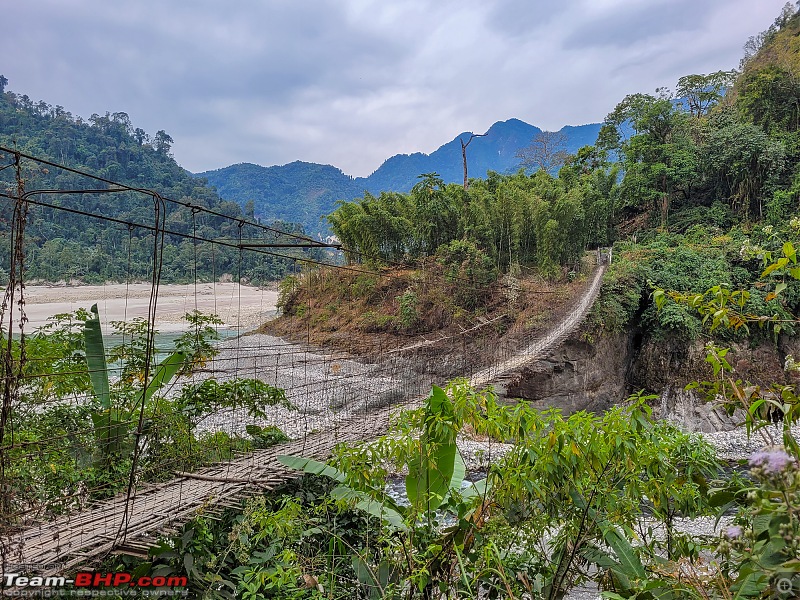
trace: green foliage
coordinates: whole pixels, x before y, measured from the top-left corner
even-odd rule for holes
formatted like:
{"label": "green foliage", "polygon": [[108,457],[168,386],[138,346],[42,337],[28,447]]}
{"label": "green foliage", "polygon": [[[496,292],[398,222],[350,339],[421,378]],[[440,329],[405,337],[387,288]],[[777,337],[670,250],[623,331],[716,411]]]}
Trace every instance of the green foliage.
{"label": "green foliage", "polygon": [[179,411],[191,419],[198,419],[222,409],[244,408],[249,416],[253,418],[264,418],[268,416],[264,409],[269,406],[282,406],[289,409],[296,409],[286,398],[284,390],[277,388],[257,379],[236,378],[231,380],[220,382],[214,379],[208,379],[196,384],[188,384],[183,387],[175,403]]}
{"label": "green foliage", "polygon": [[586,163],[563,168],[564,176],[557,179],[542,170],[530,176],[521,171],[513,176],[490,173],[488,180],[475,180],[467,192],[459,184],[444,185],[435,173],[423,175],[410,194],[384,193],[377,197],[367,194],[360,200],[341,203],[328,219],[335,234],[351,252],[348,257],[350,261],[373,262],[411,261],[435,253],[446,266],[448,277],[466,280],[460,295],[464,304],[473,304],[478,300],[466,289],[479,287],[482,281],[494,278],[494,273],[517,263],[538,268],[547,275],[556,275],[560,266],[577,262],[586,246],[606,243],[612,234],[610,226],[616,195],[616,172],[600,161],[592,170],[584,170]]}
{"label": "green foliage", "polygon": [[[254,448],[264,448],[287,439],[277,427],[249,424],[241,435],[198,432],[197,425],[213,411],[228,409],[244,409],[253,419],[266,417],[267,406],[280,405],[293,410],[283,391],[258,380],[234,379],[220,383],[213,380],[187,386],[171,401],[158,395],[189,364],[185,354],[178,350],[157,363],[147,364],[147,325],[140,321],[117,325],[116,333],[124,332],[123,342],[106,353],[97,308],[56,316],[26,340],[25,382],[20,403],[12,409],[13,429],[7,432],[6,466],[3,483],[10,520],[18,510],[21,516],[35,507],[45,515],[56,515],[118,492],[128,480],[139,413],[144,405],[137,476],[146,481],[173,477],[174,470],[189,470],[227,459]],[[218,320],[215,316],[192,312],[190,320],[196,328],[174,342],[194,353],[196,362],[217,351],[211,340],[216,334],[209,324]],[[20,358],[19,341],[12,341],[12,352],[16,360]],[[121,376],[109,376],[110,369]]]}
{"label": "green foliage", "polygon": [[604,277],[600,295],[593,305],[589,317],[590,324],[597,330],[609,333],[621,333],[633,320],[634,316],[638,313],[645,288],[648,271],[640,257],[628,257],[624,252],[618,251],[614,254],[614,259]]}
{"label": "green foliage", "polygon": [[444,276],[451,286],[450,294],[456,305],[469,310],[477,308],[485,298],[488,287],[496,278],[496,269],[491,257],[477,247],[474,242],[467,240],[454,240],[437,250],[438,260],[444,267]]}
{"label": "green foliage", "polygon": [[99,405],[100,409],[107,410],[111,408],[110,388],[105,351],[97,305],[95,303],[91,308],[92,317],[86,319],[84,329],[87,368],[95,397]]}
{"label": "green foliage", "polygon": [[186,360],[185,354],[179,351],[172,354],[150,371],[147,362],[148,354],[141,358],[145,363],[142,372],[142,379],[149,370],[151,378],[139,394],[122,378],[122,386],[115,386],[112,397],[112,387],[109,381],[109,373],[97,305],[91,307],[92,316],[86,320],[84,330],[87,368],[91,381],[96,405],[90,414],[98,444],[98,454],[97,459],[99,468],[103,468],[129,456],[133,449],[132,431],[137,410],[143,407],[157,390],[164,386],[184,367]]}
{"label": "green foliage", "polygon": [[[370,442],[339,446],[330,465],[307,458],[281,456],[281,463],[309,474],[298,484],[270,496],[247,500],[243,512],[213,523],[200,517],[181,534],[158,545],[141,569],[160,574],[186,573],[195,597],[314,597],[427,598],[434,597],[508,597],[559,598],[586,578],[585,562],[595,563],[597,580],[629,597],[646,590],[670,592],[671,580],[662,578],[664,549],[676,561],[696,555],[696,549],[676,536],[662,538],[649,529],[635,546],[631,542],[632,526],[645,510],[670,532],[674,518],[710,513],[708,481],[719,468],[710,446],[666,423],[652,422],[643,396],[599,416],[579,412],[566,419],[557,411],[538,412],[527,405],[499,406],[492,392],[476,392],[458,380],[443,390],[435,387],[422,408],[400,414],[388,434]],[[485,479],[463,487],[464,470],[455,443],[460,432],[467,427],[478,435],[515,442],[506,455],[491,466]],[[409,504],[394,501],[385,491],[387,473],[404,471]]]}
{"label": "green foliage", "polygon": [[706,149],[706,171],[708,182],[712,184],[711,191],[716,197],[725,198],[734,212],[759,218],[764,216],[763,205],[774,193],[784,174],[786,149],[781,142],[772,138],[760,128],[754,125],[735,122],[725,123],[725,119],[719,119],[719,126],[709,132]]}
{"label": "green foliage", "polygon": [[[171,137],[162,130],[151,136],[133,125],[125,112],[94,114],[86,121],[65,111],[63,107],[33,101],[27,96],[8,91],[0,94],[0,144],[42,158],[138,188],[154,189],[165,197],[207,208],[233,218],[227,219],[166,204],[166,228],[181,235],[166,235],[161,274],[163,282],[187,282],[196,278],[210,282],[225,273],[235,274],[257,283],[277,280],[292,271],[290,259],[246,252],[240,258],[238,249],[193,242],[184,236],[196,234],[206,239],[247,237],[262,238],[264,231],[246,225],[240,229],[237,220],[245,217],[239,204],[221,199],[214,189],[179,166],[170,154]],[[134,227],[130,232],[124,227],[43,206],[31,207],[26,228],[26,276],[31,279],[58,281],[77,279],[91,283],[150,279],[153,246],[151,231]],[[126,191],[109,196],[96,194],[60,194],[52,203],[63,208],[83,211],[151,227],[155,218],[151,196]],[[37,169],[22,161],[26,189],[93,189],[97,183],[56,168]],[[13,187],[13,173],[7,169],[0,174],[0,185]],[[4,203],[0,210],[0,219],[9,220],[12,204]],[[295,233],[303,233],[299,225],[277,222],[278,226]],[[0,271],[9,272],[8,255],[4,252],[0,257]]]}
{"label": "green foliage", "polygon": [[91,408],[87,406],[72,407],[57,405],[18,411],[16,428],[7,438],[8,447],[6,454],[8,462],[3,481],[9,518],[13,519],[36,506],[46,515],[57,515],[86,506],[92,498],[101,498],[113,491],[130,467],[130,461],[127,457],[105,464],[97,460],[97,439],[91,420]]}
{"label": "green foliage", "polygon": [[189,323],[190,329],[178,337],[175,342],[176,349],[183,352],[187,357],[186,371],[200,369],[219,354],[219,350],[213,343],[221,339],[215,327],[225,324],[216,314],[205,314],[197,310],[184,314],[184,319]]}
{"label": "green foliage", "polygon": [[426,403],[426,411],[419,443],[419,454],[412,457],[407,464],[409,472],[406,478],[406,493],[413,508],[419,512],[425,512],[431,519],[431,512],[441,505],[449,491],[459,489],[465,473],[464,463],[457,451],[453,429],[455,417],[451,401],[442,389],[435,386]]}
{"label": "green foliage", "polygon": [[[684,230],[693,224],[707,222],[708,208],[719,202],[738,220],[764,219],[766,205],[788,184],[788,166],[794,163],[798,154],[798,100],[797,69],[792,76],[786,65],[772,64],[769,58],[752,65],[736,78],[734,71],[687,75],[679,79],[675,96],[662,87],[656,95],[638,94],[627,95],[606,118],[597,141],[599,150],[619,158],[624,176],[620,188],[621,201],[629,213],[648,213],[661,229]],[[768,45],[763,54],[774,58],[776,50]],[[784,43],[794,44],[794,36],[781,34]],[[786,20],[796,34],[798,22],[794,18]],[[786,63],[784,48],[777,52]],[[722,100],[725,92],[733,100]]]}
{"label": "green foliage", "polygon": [[376,275],[364,274],[358,274],[350,289],[354,298],[363,298],[369,301],[376,289],[380,278]]}
{"label": "green foliage", "polygon": [[794,132],[798,130],[798,113],[797,104],[800,99],[800,87],[795,76],[779,65],[768,65],[761,69],[750,71],[743,75],[737,100],[737,107],[743,117],[768,133]]}
{"label": "green foliage", "polygon": [[[91,390],[91,381],[86,369],[84,325],[89,316],[87,311],[81,309],[73,313],[58,314],[49,318],[46,324],[39,328],[31,335],[26,337],[26,353],[27,361],[24,366],[25,384],[20,393],[26,405],[44,403],[78,397]],[[19,360],[19,344],[17,340],[12,340],[12,350],[15,360]],[[4,337],[0,337],[0,344],[4,349],[7,342]]]}
{"label": "green foliage", "polygon": [[[619,332],[632,325],[640,327],[646,335],[657,338],[671,337],[687,341],[703,336],[704,324],[712,325],[711,330],[718,339],[771,338],[774,333],[795,331],[790,315],[800,306],[800,285],[783,276],[779,297],[759,283],[754,282],[767,265],[766,258],[783,254],[779,231],[791,236],[797,235],[790,222],[774,228],[770,226],[750,230],[748,235],[736,228],[720,236],[715,228],[693,225],[683,235],[658,231],[641,243],[619,242],[614,247],[614,259],[605,276],[601,293],[591,312],[591,325],[597,330]],[[653,296],[658,302],[650,303],[650,294],[655,290],[674,290],[674,297],[684,299],[679,303],[663,302],[664,294],[658,291]],[[736,309],[761,327],[751,328],[734,314]],[[723,318],[733,319],[732,328],[719,327]],[[708,311],[699,314],[695,307],[708,302]]]}
{"label": "green foliage", "polygon": [[275,426],[266,426],[262,427],[254,424],[246,425],[246,432],[252,437],[254,448],[267,448],[282,442],[291,440],[281,429]]}
{"label": "green foliage", "polygon": [[163,398],[150,403],[145,414],[148,422],[146,456],[144,471],[147,478],[157,480],[171,477],[176,469],[188,470],[229,459],[254,448],[265,448],[287,440],[287,436],[278,428],[250,423],[245,425],[246,435],[231,435],[224,432],[198,432],[198,427],[209,416],[218,412],[242,409],[252,419],[263,419],[269,416],[267,410],[269,406],[281,406],[290,410],[296,409],[287,399],[283,390],[256,379],[237,378],[221,382],[214,379],[207,379],[199,383],[185,384],[177,396],[169,400]]}
{"label": "green foliage", "polygon": [[[557,411],[539,412],[523,404],[512,407],[499,406],[491,392],[476,393],[463,382],[454,382],[445,391],[435,387],[422,408],[401,414],[389,433],[375,441],[339,447],[331,465],[301,458],[281,457],[283,464],[332,479],[339,483],[331,494],[383,523],[383,534],[376,538],[369,553],[352,552],[357,578],[385,597],[473,594],[480,588],[491,597],[499,594],[515,596],[538,590],[535,597],[558,598],[583,579],[581,561],[592,552],[599,567],[608,564],[599,558],[599,544],[610,540],[615,527],[628,532],[643,508],[642,497],[656,518],[671,528],[672,518],[709,513],[706,480],[719,469],[710,447],[666,424],[654,424],[642,397],[600,416],[578,413],[566,419]],[[515,442],[509,452],[491,467],[486,479],[459,491],[464,473],[455,443],[458,433],[468,425],[475,433]],[[410,505],[404,506],[391,500],[383,489],[387,470],[407,470],[405,483]],[[631,550],[619,541],[614,547],[617,565],[638,565],[637,576],[646,578],[645,566],[632,560]],[[660,543],[647,537],[643,560],[651,561]],[[346,585],[345,574],[333,573],[337,587]],[[683,551],[677,544],[669,549],[677,556]]]}
{"label": "green foliage", "polygon": [[284,278],[279,282],[278,289],[278,299],[276,305],[277,309],[281,311],[285,315],[289,315],[293,314],[298,291],[299,281],[296,276],[291,275]]}
{"label": "green foliage", "polygon": [[[659,285],[654,294],[655,306],[661,314],[674,310],[683,310],[685,306],[700,316],[703,324],[711,330],[750,332],[749,324],[755,323],[776,335],[782,332],[793,333],[795,320],[785,302],[781,303],[781,295],[785,293],[790,284],[785,279],[800,279],[800,269],[797,265],[796,249],[790,240],[783,244],[778,252],[750,245],[742,247],[742,254],[757,253],[761,258],[763,269],[762,277],[771,276],[783,279],[774,284],[774,290],[769,292],[763,290],[763,284],[754,284],[748,289],[733,290],[730,283],[711,285],[702,292],[696,293],[675,291],[673,286],[662,286],[672,288],[668,293]],[[696,288],[702,289],[710,282],[700,279]],[[730,274],[720,272],[717,277],[724,280],[729,278]],[[763,231],[771,233],[773,229],[768,225]],[[736,284],[749,282],[735,281]]]}
{"label": "green foliage", "polygon": [[[800,418],[800,402],[793,386],[776,384],[762,387],[740,379],[728,358],[729,349],[708,343],[706,359],[712,370],[712,380],[689,385],[725,407],[731,415],[737,410],[744,411],[748,434],[760,430],[768,440],[765,428],[773,422],[776,415],[783,421],[782,445],[769,446],[749,458],[751,480],[731,479],[711,492],[715,503],[725,510],[734,503],[738,505],[734,525],[724,530],[716,550],[721,566],[713,574],[688,578],[677,569],[668,578],[672,589],[680,589],[687,580],[707,598],[762,598],[768,595],[796,593],[800,586],[800,522],[796,509],[800,500],[800,448],[790,429]],[[708,329],[745,330],[751,322],[769,326],[777,333],[798,320],[786,313],[778,301],[788,288],[788,280],[800,278],[794,242],[772,237],[773,229],[768,226],[761,231],[769,237],[765,241],[778,244],[780,252],[749,245],[742,250],[744,255],[754,254],[760,257],[763,270],[760,277],[775,285],[766,295],[755,285],[748,290],[731,291],[725,286],[716,285],[704,294],[685,294],[657,289],[653,299],[662,312],[673,302],[698,312]],[[773,303],[772,315],[747,312],[754,295],[764,304]],[[796,370],[797,366],[789,356],[786,370]]]}
{"label": "green foliage", "polygon": [[747,505],[738,512],[736,519],[737,525],[728,527],[720,539],[718,550],[723,560],[722,570],[729,583],[730,589],[744,598],[758,598],[769,592],[776,591],[785,593],[800,590],[800,517],[795,510],[800,503],[800,475],[796,451],[793,457],[777,447],[754,454],[749,461],[753,484],[742,487],[738,492],[747,496]]}
{"label": "green foliage", "polygon": [[676,89],[677,96],[685,98],[691,113],[698,117],[705,114],[722,99],[724,93],[735,81],[736,71],[719,71],[708,75],[694,74],[681,77],[678,81]]}
{"label": "green foliage", "polygon": [[418,298],[416,293],[412,289],[407,289],[402,295],[397,297],[400,309],[399,322],[403,329],[410,330],[414,328],[418,321],[418,314],[417,310],[418,304]]}

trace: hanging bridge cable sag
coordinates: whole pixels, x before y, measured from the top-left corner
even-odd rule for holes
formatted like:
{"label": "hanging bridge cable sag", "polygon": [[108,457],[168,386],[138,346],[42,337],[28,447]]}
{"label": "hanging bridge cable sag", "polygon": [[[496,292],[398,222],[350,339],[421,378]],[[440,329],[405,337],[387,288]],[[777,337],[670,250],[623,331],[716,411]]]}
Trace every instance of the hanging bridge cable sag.
{"label": "hanging bridge cable sag", "polygon": [[154,218],[153,253],[151,279],[151,288],[148,308],[147,327],[147,336],[141,397],[138,413],[137,425],[134,435],[133,457],[129,472],[124,508],[119,528],[115,536],[114,543],[124,543],[127,536],[127,528],[135,496],[136,474],[138,463],[142,452],[143,432],[148,384],[156,352],[155,345],[155,324],[159,290],[163,264],[164,236],[166,213],[164,200],[155,192],[152,197]]}
{"label": "hanging bridge cable sag", "polygon": [[[12,216],[11,237],[8,284],[0,309],[0,328],[6,311],[8,311],[8,333],[3,355],[2,373],[3,377],[3,398],[0,413],[0,482],[4,486],[0,498],[0,507],[5,515],[9,512],[9,493],[6,489],[6,464],[8,457],[4,449],[4,443],[7,429],[11,429],[13,438],[13,427],[12,410],[19,393],[20,382],[26,358],[24,324],[26,320],[24,309],[24,237],[28,211],[28,206],[21,170],[19,153],[14,153],[14,168],[16,188],[16,194]],[[13,352],[14,307],[16,303],[19,307],[20,316],[19,321],[20,331],[19,358],[15,359]],[[3,562],[5,563],[6,546],[4,542],[1,549]],[[15,295],[19,286],[19,300]],[[0,523],[5,529],[6,523]]]}
{"label": "hanging bridge cable sag", "polygon": [[[256,222],[248,221],[194,204],[175,200],[159,195],[163,202],[167,202],[224,219],[245,222],[249,225],[275,234],[277,240],[278,235],[284,236],[319,247],[336,247],[340,250],[352,255],[368,260],[375,260],[396,268],[405,268],[406,264],[384,260],[379,257],[366,254],[356,249],[346,248],[341,245],[335,245],[325,244],[308,236],[285,231]],[[16,156],[28,159],[34,162],[76,174],[114,187],[115,189],[100,190],[96,189],[80,190],[38,190],[42,193],[105,193],[117,191],[129,191],[136,192],[151,196],[157,192],[147,189],[121,183],[80,170],[27,154],[19,152],[0,146],[0,152],[16,152]],[[334,265],[310,259],[299,259],[309,264],[327,265],[339,269],[350,269],[357,272],[368,272],[339,265]],[[477,289],[473,281],[456,275],[455,280],[462,280]],[[261,248],[264,253],[280,258],[287,258],[281,254],[268,252]],[[165,231],[166,233],[183,237],[190,237],[180,232]],[[52,206],[55,208],[78,214],[83,213],[62,207]],[[538,293],[551,293],[541,289]],[[226,245],[222,239],[218,242]],[[94,214],[90,216],[100,217]],[[254,250],[259,248],[250,248]]]}
{"label": "hanging bridge cable sag", "polygon": [[[5,152],[44,165],[88,178],[121,189],[118,191],[128,191],[141,193],[150,196],[159,193],[153,190],[121,183],[81,170],[11,149],[0,145],[0,153]],[[237,221],[241,219],[201,206],[168,198],[159,194],[162,201],[191,209],[195,208],[204,213],[221,218]],[[249,224],[264,230],[273,232],[309,243],[320,243],[312,237],[284,231],[257,222],[245,221]]]}
{"label": "hanging bridge cable sag", "polygon": [[[360,385],[352,386],[352,393],[348,391],[348,397],[353,398],[353,405],[358,406],[358,397],[367,394],[368,397],[381,392],[383,384],[380,387],[371,380],[376,379],[375,375],[380,375],[380,370],[377,368],[370,367],[359,371],[353,371],[351,381],[355,379],[361,379]],[[400,378],[400,383],[404,389],[408,390],[418,385],[422,385],[421,377],[416,377],[413,370],[408,361],[400,360],[400,356],[391,358],[382,365],[388,369],[388,374],[395,378]],[[339,439],[343,439],[346,437],[354,439],[371,434],[373,423],[365,423],[363,419],[356,418],[348,426],[343,423],[340,431],[343,433]],[[325,445],[320,444],[320,436],[308,437],[309,431],[307,426],[303,434],[302,447],[317,455],[325,452]],[[238,479],[248,480],[247,469],[252,469],[253,463],[257,460],[261,461],[263,457],[271,456],[271,454],[259,452],[253,454],[253,459],[237,463],[237,469],[245,469],[245,474]],[[304,364],[307,369],[312,363],[312,360],[316,360],[321,361],[324,365],[330,361],[327,357],[312,357],[306,349],[303,349]],[[316,283],[312,282],[311,289],[312,293],[308,294],[310,301],[315,285],[321,285],[325,278],[331,278],[331,272],[327,271],[321,278],[317,276]],[[372,352],[374,360],[383,358],[383,349],[381,346],[382,342],[376,345]],[[338,265],[329,265],[319,262],[333,269],[338,270],[343,273],[346,272],[353,273],[353,270],[347,271],[347,269]],[[310,391],[315,382],[310,382],[307,377],[303,383],[303,387]],[[136,524],[134,530],[137,535],[141,535],[142,529],[142,525]],[[257,249],[239,248],[239,252],[257,252]],[[223,245],[209,240],[212,250]],[[289,352],[294,363],[298,354],[294,352]],[[188,506],[193,506],[193,500],[187,498]],[[162,234],[167,233],[165,228],[162,223]],[[106,191],[99,190],[94,193],[106,193]],[[141,507],[137,506],[137,511],[141,513]],[[368,378],[367,383],[363,382],[364,377]],[[157,496],[151,496],[155,502]],[[280,349],[276,353],[276,358],[281,350]],[[181,508],[181,514],[186,511]],[[395,385],[391,381],[388,385]],[[295,265],[298,259],[294,259]],[[190,486],[194,490],[194,484]],[[379,417],[375,416],[376,422]],[[234,484],[224,484],[227,486]],[[193,490],[191,494],[196,494]],[[371,270],[366,272],[373,273]],[[311,264],[306,261],[305,264]],[[248,478],[252,479],[253,475]]]}

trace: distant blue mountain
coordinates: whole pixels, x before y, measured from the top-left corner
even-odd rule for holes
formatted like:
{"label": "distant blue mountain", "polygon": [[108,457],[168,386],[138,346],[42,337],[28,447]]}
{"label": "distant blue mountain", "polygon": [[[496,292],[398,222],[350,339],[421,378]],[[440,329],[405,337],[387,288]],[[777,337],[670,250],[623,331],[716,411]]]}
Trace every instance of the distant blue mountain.
{"label": "distant blue mountain", "polygon": [[[235,201],[243,206],[250,200],[254,201],[256,215],[266,220],[280,220],[303,223],[308,232],[324,232],[327,228],[324,217],[334,209],[337,200],[350,200],[364,195],[365,190],[376,195],[383,191],[409,192],[421,173],[437,172],[446,183],[457,183],[463,181],[463,171],[460,138],[466,142],[471,134],[466,131],[431,153],[398,154],[388,159],[367,178],[352,178],[336,167],[296,161],[282,166],[265,167],[244,163],[198,174],[216,188],[224,199]],[[519,149],[528,146],[534,136],[541,129],[517,119],[511,119],[493,124],[484,136],[473,139],[467,151],[469,177],[485,177],[489,170],[503,173],[514,172],[520,168],[519,160],[515,155]],[[594,144],[601,125],[596,123],[578,126],[565,126],[561,131],[567,135],[567,150],[573,154],[582,146]]]}

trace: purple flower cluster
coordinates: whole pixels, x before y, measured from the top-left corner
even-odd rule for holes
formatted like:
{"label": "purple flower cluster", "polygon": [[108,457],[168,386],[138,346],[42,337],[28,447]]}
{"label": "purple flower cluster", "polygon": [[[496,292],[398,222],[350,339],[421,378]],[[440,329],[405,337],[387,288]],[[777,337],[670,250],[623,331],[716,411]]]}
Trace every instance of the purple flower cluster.
{"label": "purple flower cluster", "polygon": [[724,532],[725,537],[732,540],[737,539],[743,535],[743,529],[739,526],[734,525],[726,528]]}
{"label": "purple flower cluster", "polygon": [[778,474],[795,462],[794,458],[782,449],[764,449],[752,455],[749,459],[749,466],[752,468],[761,468],[766,475]]}

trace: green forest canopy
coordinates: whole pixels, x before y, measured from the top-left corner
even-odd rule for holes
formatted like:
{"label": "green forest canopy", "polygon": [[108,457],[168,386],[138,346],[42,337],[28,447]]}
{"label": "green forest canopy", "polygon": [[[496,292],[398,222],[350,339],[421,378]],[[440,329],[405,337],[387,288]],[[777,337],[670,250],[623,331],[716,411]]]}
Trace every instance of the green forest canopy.
{"label": "green forest canopy", "polygon": [[547,275],[575,262],[585,249],[614,243],[618,238],[650,231],[682,233],[697,225],[725,230],[736,225],[764,221],[777,227],[796,214],[800,179],[798,168],[800,116],[800,18],[792,8],[784,11],[773,26],[753,42],[740,73],[730,71],[682,76],[674,93],[660,88],[655,95],[639,93],[626,96],[606,118],[595,145],[584,147],[568,159],[555,178],[542,170],[529,175],[522,171],[510,176],[491,173],[486,180],[472,180],[468,188],[453,184],[445,185],[435,173],[425,174],[409,194],[386,193],[341,203],[329,217],[333,231],[350,251],[350,261],[410,261],[448,249],[450,243],[469,244],[503,270],[517,264],[534,267]]}
{"label": "green forest canopy", "polygon": [[[241,219],[254,220],[254,215],[234,202],[222,200],[215,191],[180,167],[170,154],[172,139],[163,129],[152,136],[133,126],[126,112],[92,115],[86,122],[63,109],[5,90],[8,80],[0,75],[0,145],[131,186],[155,190],[163,196],[221,213],[224,218],[167,203],[166,228],[177,233],[211,239],[237,240],[239,235],[263,238],[264,232],[252,226],[238,227]],[[26,279],[53,281],[75,278],[90,282],[150,279],[152,268],[153,239],[150,231],[65,212],[56,208],[31,206],[26,233]],[[167,236],[164,252],[162,277],[165,282],[188,281],[195,276],[204,281],[225,273],[257,282],[279,279],[294,268],[294,260],[249,252],[241,254],[237,249],[193,241],[185,237]],[[38,198],[44,203],[144,225],[152,225],[154,218],[152,198],[144,194],[119,193],[113,194],[63,194]],[[23,160],[26,190],[41,189],[80,190],[104,187],[98,182],[65,170],[39,167]],[[7,225],[0,230],[0,241],[8,248],[12,201],[0,202],[0,220]],[[12,168],[0,172],[0,188],[7,193],[17,190]],[[303,233],[300,225],[279,222],[274,227],[292,233]],[[4,280],[9,267],[8,252],[0,255],[0,275]],[[11,156],[4,156],[2,164],[10,164]]]}
{"label": "green forest canopy", "polygon": [[[614,243],[618,239],[658,231],[682,234],[697,225],[725,231],[734,226],[762,221],[779,227],[795,214],[800,182],[798,175],[798,130],[800,126],[800,22],[794,8],[783,11],[772,27],[749,41],[740,71],[688,75],[678,80],[675,94],[665,89],[626,96],[607,116],[595,145],[579,149],[553,178],[544,171],[506,175],[492,173],[484,180],[473,179],[468,187],[445,183],[434,173],[424,174],[410,193],[367,194],[353,202],[341,201],[328,220],[347,250],[349,261],[404,262],[441,252],[491,262],[498,273],[521,264],[551,276],[575,264],[585,249]],[[170,155],[171,138],[163,129],[152,136],[133,126],[127,114],[119,112],[93,115],[86,121],[57,107],[5,90],[8,80],[0,78],[0,144],[133,185],[157,189],[163,195],[215,210],[231,219],[192,214],[191,209],[171,207],[166,221],[170,229],[204,237],[234,239],[240,234],[236,219],[253,218],[252,208],[221,200],[216,192],[181,168]],[[52,280],[78,277],[92,282],[147,277],[152,246],[149,233],[35,206],[28,227],[27,277]],[[203,280],[229,272],[258,282],[282,277],[293,262],[260,255],[239,257],[237,251],[172,237],[164,253],[164,280],[180,282],[196,274]],[[147,197],[113,196],[62,195],[55,203],[137,223],[150,223],[153,214]],[[26,173],[26,187],[77,189],[88,186],[84,178],[64,171],[40,169]],[[5,170],[1,181],[11,186],[11,170]],[[298,232],[300,228],[279,222],[279,226]],[[8,222],[8,202],[0,216]]]}

